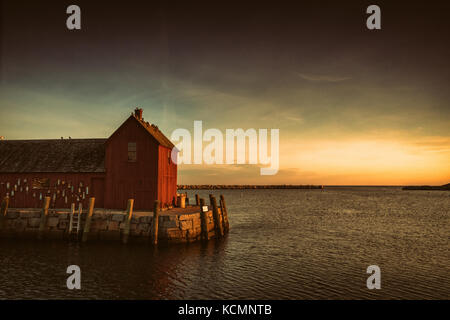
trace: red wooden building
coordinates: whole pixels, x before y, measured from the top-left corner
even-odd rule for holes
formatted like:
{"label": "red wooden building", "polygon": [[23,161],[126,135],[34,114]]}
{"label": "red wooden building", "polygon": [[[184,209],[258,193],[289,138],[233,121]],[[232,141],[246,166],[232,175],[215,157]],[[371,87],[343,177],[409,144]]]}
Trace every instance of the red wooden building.
{"label": "red wooden building", "polygon": [[99,208],[124,209],[128,198],[135,198],[134,209],[139,210],[148,210],[153,208],[154,200],[159,199],[162,207],[172,205],[177,192],[177,165],[171,161],[171,153],[174,146],[168,138],[154,125],[144,121],[141,109],[137,109],[108,139],[65,139],[43,140],[0,140],[0,196],[8,195],[10,199],[10,206],[18,208],[40,207],[45,196],[51,196],[51,207],[68,208],[71,204],[80,202],[87,206],[89,197],[96,197],[95,206]]}

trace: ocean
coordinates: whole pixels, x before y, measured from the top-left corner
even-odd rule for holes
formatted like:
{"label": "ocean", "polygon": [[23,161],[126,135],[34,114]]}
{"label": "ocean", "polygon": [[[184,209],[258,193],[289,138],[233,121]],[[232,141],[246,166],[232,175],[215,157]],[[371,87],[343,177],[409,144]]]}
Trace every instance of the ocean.
{"label": "ocean", "polygon": [[[192,202],[196,191],[207,200],[209,193],[226,196],[231,230],[224,239],[201,243],[151,246],[144,244],[122,244],[114,242],[89,242],[85,244],[58,242],[0,239],[0,299],[321,299],[450,299],[450,256],[449,245],[450,191],[405,191],[395,187],[329,187],[322,190],[213,190],[187,191]],[[81,290],[69,290],[66,286],[68,265],[78,265],[81,269]],[[381,271],[381,290],[366,288],[367,269],[371,265],[378,265]]]}

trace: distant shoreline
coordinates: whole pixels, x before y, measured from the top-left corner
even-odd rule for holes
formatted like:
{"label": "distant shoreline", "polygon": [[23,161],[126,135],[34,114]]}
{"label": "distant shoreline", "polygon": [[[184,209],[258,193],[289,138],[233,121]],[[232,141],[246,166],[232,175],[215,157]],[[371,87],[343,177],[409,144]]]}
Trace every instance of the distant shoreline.
{"label": "distant shoreline", "polygon": [[401,189],[406,190],[446,190],[450,191],[450,183],[445,185],[439,186],[430,186],[426,185],[420,186],[406,186]]}
{"label": "distant shoreline", "polygon": [[200,185],[177,185],[177,190],[235,190],[258,189],[316,189],[337,188],[362,187],[366,188],[371,187],[375,188],[379,187],[402,188],[402,190],[450,190],[450,184],[439,186],[430,186],[426,185],[420,186],[410,186],[388,185],[289,185],[285,184],[281,185],[209,185],[204,184]]}
{"label": "distant shoreline", "polygon": [[283,189],[324,189],[324,185],[178,185],[178,190],[204,190],[221,189],[219,190],[226,189]]}

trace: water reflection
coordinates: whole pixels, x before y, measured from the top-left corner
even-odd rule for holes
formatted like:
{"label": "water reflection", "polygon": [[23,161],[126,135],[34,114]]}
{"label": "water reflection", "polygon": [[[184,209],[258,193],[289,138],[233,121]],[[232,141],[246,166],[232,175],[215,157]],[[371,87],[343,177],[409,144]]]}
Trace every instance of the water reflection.
{"label": "water reflection", "polygon": [[[216,196],[224,192],[229,209],[231,230],[223,240],[155,247],[144,243],[123,245],[117,242],[91,242],[81,245],[76,243],[24,241],[0,239],[0,298],[139,299],[279,299],[402,298],[415,299],[426,298],[449,299],[450,283],[441,280],[448,278],[448,229],[450,198],[446,192],[406,192],[393,188],[348,189],[340,188],[324,190],[244,190],[245,197],[241,198],[242,190],[214,191]],[[367,278],[366,269],[369,264],[378,264],[382,271],[382,290],[370,291],[364,286]],[[66,285],[66,267],[72,264],[81,266],[82,290],[67,290]],[[209,192],[201,192],[200,196],[207,198]]]}

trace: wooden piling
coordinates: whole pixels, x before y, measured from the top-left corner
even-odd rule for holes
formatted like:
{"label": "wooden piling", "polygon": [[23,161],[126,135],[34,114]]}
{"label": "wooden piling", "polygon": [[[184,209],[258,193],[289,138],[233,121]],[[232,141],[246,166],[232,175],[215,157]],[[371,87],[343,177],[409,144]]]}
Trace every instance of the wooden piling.
{"label": "wooden piling", "polygon": [[70,216],[69,229],[69,234],[71,234],[72,233],[73,225],[75,210],[75,203],[72,203],[71,206]]}
{"label": "wooden piling", "polygon": [[197,194],[195,194],[196,204],[196,206],[199,206],[200,204],[199,195]]}
{"label": "wooden piling", "polygon": [[131,220],[133,212],[134,199],[128,199],[126,214],[122,240],[123,243],[126,244],[128,243],[128,240],[130,232],[130,228]]}
{"label": "wooden piling", "polygon": [[220,210],[221,212],[220,217],[221,215],[222,226],[224,234],[227,232],[226,227],[225,220],[225,216],[224,212],[225,212],[222,200],[221,198],[219,201],[219,206],[221,210]]}
{"label": "wooden piling", "polygon": [[88,234],[89,236],[91,222],[94,209],[95,199],[96,198],[92,197],[89,200],[89,206],[84,227],[82,239],[82,242],[86,242],[88,239]]}
{"label": "wooden piling", "polygon": [[48,212],[49,207],[51,198],[49,197],[45,197],[42,211],[40,220],[40,224],[38,234],[38,239],[43,239],[43,237],[45,230],[47,226],[47,222]]}
{"label": "wooden piling", "polygon": [[209,240],[208,225],[207,221],[207,217],[206,212],[204,212],[203,208],[205,205],[205,201],[203,198],[199,198],[200,209],[201,225],[201,239],[204,240]]}
{"label": "wooden piling", "polygon": [[9,197],[4,197],[4,198],[1,203],[0,210],[0,229],[3,229],[6,223],[6,221],[7,217],[6,217],[9,204]]}
{"label": "wooden piling", "polygon": [[82,202],[79,202],[78,211],[78,215],[79,221],[80,223],[80,220],[83,214],[83,206]]}
{"label": "wooden piling", "polygon": [[152,242],[155,246],[156,245],[158,241],[158,237],[159,219],[159,208],[160,204],[159,200],[155,200],[154,204],[154,208],[153,212],[154,212],[153,216],[152,229]]}
{"label": "wooden piling", "polygon": [[216,238],[224,236],[223,235],[223,228],[221,223],[217,204],[216,199],[211,193],[210,196],[210,203],[213,209],[213,217],[215,230]]}
{"label": "wooden piling", "polygon": [[222,220],[225,233],[229,231],[229,226],[228,213],[225,200],[223,195],[220,195],[220,201],[222,212]]}
{"label": "wooden piling", "polygon": [[83,215],[83,207],[82,202],[79,202],[78,210],[77,221],[77,231],[76,236],[77,234],[77,240],[80,235],[80,231],[82,227],[81,226],[81,222]]}

